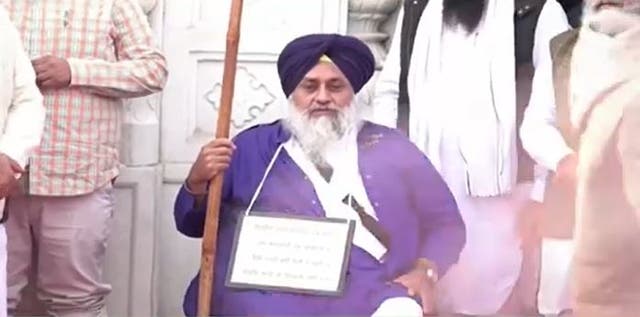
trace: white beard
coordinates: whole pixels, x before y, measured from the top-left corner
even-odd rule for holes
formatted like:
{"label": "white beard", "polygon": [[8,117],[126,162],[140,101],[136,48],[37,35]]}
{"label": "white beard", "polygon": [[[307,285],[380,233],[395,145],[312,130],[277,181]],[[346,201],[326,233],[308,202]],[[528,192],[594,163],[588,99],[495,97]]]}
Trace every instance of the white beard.
{"label": "white beard", "polygon": [[293,137],[299,142],[303,150],[315,165],[326,166],[325,154],[328,147],[337,142],[350,130],[359,127],[360,123],[356,104],[353,103],[339,111],[337,117],[327,116],[323,116],[314,118],[309,117],[306,112],[299,110],[290,100],[289,105],[289,116],[283,121],[287,129],[291,132]]}

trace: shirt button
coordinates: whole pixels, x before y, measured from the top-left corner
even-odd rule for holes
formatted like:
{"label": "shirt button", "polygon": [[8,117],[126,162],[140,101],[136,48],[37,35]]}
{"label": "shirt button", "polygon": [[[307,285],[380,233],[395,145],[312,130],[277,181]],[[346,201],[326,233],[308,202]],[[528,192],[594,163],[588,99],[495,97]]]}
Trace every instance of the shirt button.
{"label": "shirt button", "polygon": [[315,200],[313,200],[311,201],[312,205],[316,205],[317,203],[317,201]]}
{"label": "shirt button", "polygon": [[365,179],[369,180],[373,177],[369,174],[366,174],[365,177]]}
{"label": "shirt button", "polygon": [[379,207],[379,203],[378,202],[374,202],[374,207]]}

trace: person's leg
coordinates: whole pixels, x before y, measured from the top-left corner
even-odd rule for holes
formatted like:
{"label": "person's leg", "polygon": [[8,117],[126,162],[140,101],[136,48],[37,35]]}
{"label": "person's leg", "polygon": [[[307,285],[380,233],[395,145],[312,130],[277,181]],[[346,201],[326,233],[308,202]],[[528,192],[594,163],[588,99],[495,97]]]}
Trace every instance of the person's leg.
{"label": "person's leg", "polygon": [[540,284],[540,288],[538,296],[539,308],[540,312],[544,314],[557,314],[564,310],[572,309],[570,293],[571,269],[571,262],[574,251],[574,244],[572,240],[544,238],[542,244],[542,261]]}
{"label": "person's leg", "polygon": [[8,212],[8,218],[5,225],[7,237],[7,274],[6,278],[7,292],[7,303],[9,314],[15,314],[22,297],[22,292],[29,282],[29,275],[32,271],[33,251],[34,246],[37,244],[32,233],[36,229],[31,226],[32,220],[38,217],[41,206],[37,198],[25,195],[18,195],[6,200],[6,208],[5,212]]}
{"label": "person's leg", "polygon": [[43,197],[43,209],[41,222],[38,270],[38,297],[45,305],[49,314],[57,316],[106,316],[105,299],[112,289],[104,280],[103,269],[108,237],[110,232],[114,205],[114,195],[111,183],[90,194],[71,197]]}
{"label": "person's leg", "polygon": [[467,231],[467,239],[459,260],[442,278],[439,283],[438,304],[439,312],[474,315],[487,315],[496,314],[504,306],[515,286],[521,271],[522,263],[522,254],[519,237],[516,230],[517,213],[522,206],[515,203],[514,197],[472,198],[467,198],[459,196],[457,200]]}
{"label": "person's leg", "polygon": [[523,260],[520,275],[512,292],[506,303],[502,307],[500,312],[506,314],[533,316],[538,316],[538,310],[537,297],[540,278],[540,245],[532,243],[523,247]]}
{"label": "person's leg", "polygon": [[7,285],[6,280],[7,276],[7,272],[6,268],[7,264],[7,239],[5,230],[4,225],[0,225],[0,317],[4,317],[7,316]]}
{"label": "person's leg", "polygon": [[[533,316],[537,315],[537,295],[539,282],[540,262],[540,241],[534,238],[529,241],[521,242],[522,258],[520,273],[518,279],[511,292],[508,298],[502,306],[499,312],[503,314],[512,315],[520,315]],[[522,183],[517,185],[511,196],[509,209],[518,214],[523,211],[530,201],[530,196],[532,188],[532,183]],[[518,237],[518,242],[523,237]]]}

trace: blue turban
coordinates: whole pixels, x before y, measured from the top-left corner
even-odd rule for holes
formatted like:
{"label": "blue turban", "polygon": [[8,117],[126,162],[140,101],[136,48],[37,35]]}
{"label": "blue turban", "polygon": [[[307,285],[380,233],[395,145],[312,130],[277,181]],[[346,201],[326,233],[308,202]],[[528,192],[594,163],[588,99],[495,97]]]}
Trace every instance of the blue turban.
{"label": "blue turban", "polygon": [[318,64],[321,57],[325,54],[339,68],[348,80],[356,94],[366,84],[373,74],[375,65],[374,57],[368,47],[361,41],[353,37],[336,34],[311,34],[294,39],[284,48],[279,57],[277,64],[281,85],[284,93],[288,97],[311,69]]}

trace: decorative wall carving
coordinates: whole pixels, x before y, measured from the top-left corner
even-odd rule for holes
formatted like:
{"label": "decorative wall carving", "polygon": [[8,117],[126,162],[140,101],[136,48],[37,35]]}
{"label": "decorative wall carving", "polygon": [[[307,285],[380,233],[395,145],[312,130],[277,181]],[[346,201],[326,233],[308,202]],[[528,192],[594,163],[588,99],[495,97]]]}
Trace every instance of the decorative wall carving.
{"label": "decorative wall carving", "polygon": [[[238,66],[236,77],[236,88],[237,92],[234,94],[232,120],[232,128],[236,130],[241,130],[251,126],[265,110],[277,100],[276,96],[270,92],[267,86],[259,80],[244,66]],[[222,82],[216,82],[211,89],[205,93],[204,98],[213,108],[217,114],[220,104]]]}

